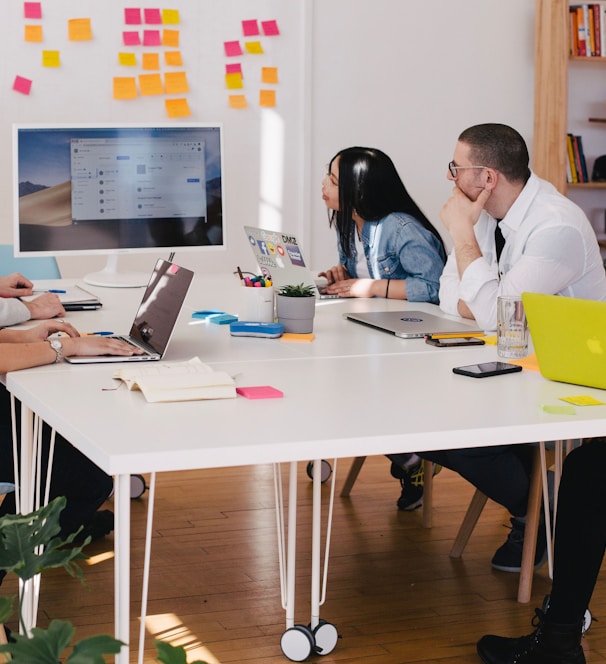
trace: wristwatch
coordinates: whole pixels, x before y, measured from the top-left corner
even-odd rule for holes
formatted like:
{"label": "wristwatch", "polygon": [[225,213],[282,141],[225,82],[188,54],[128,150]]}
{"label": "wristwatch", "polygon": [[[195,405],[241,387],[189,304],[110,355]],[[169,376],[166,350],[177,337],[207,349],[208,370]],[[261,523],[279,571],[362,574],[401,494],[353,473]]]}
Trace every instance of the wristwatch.
{"label": "wristwatch", "polygon": [[47,340],[51,347],[56,353],[56,358],[55,362],[57,363],[63,361],[63,348],[62,343],[58,338],[47,339]]}

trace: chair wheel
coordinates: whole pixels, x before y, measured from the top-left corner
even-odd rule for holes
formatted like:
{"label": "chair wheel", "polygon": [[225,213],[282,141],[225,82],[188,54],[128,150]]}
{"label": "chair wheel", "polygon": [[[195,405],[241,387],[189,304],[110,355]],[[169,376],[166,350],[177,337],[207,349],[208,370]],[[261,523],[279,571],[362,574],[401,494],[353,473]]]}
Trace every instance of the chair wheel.
{"label": "chair wheel", "polygon": [[301,662],[308,658],[314,650],[314,638],[309,628],[303,625],[296,625],[288,629],[283,633],[280,643],[283,654],[292,661]]}
{"label": "chair wheel", "polygon": [[317,627],[313,630],[313,634],[315,642],[315,653],[322,656],[330,654],[333,651],[337,644],[339,636],[336,627],[327,621],[320,619]]}
{"label": "chair wheel", "polygon": [[[330,464],[325,460],[321,460],[321,482],[324,483],[329,479],[332,473],[332,468]],[[308,477],[313,480],[313,461],[309,461],[307,465],[306,470]]]}
{"label": "chair wheel", "polygon": [[140,498],[147,489],[148,488],[146,484],[143,476],[138,474],[130,475],[130,496],[132,500]]}

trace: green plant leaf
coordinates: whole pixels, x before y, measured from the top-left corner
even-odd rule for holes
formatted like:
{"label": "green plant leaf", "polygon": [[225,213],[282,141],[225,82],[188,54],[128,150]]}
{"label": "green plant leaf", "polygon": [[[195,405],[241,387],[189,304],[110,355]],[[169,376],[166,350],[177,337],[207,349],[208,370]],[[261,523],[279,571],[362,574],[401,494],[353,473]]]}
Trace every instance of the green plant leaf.
{"label": "green plant leaf", "polygon": [[120,641],[110,636],[104,635],[97,635],[80,641],[75,644],[73,651],[66,661],[66,664],[104,664],[106,660],[103,655],[110,654],[118,654],[124,644]]}
{"label": "green plant leaf", "polygon": [[0,646],[0,652],[11,652],[13,664],[58,664],[61,654],[68,646],[75,631],[72,625],[65,621],[54,620],[50,624],[48,630],[33,628],[31,637],[13,634],[15,642]]}
{"label": "green plant leaf", "polygon": [[14,595],[9,597],[0,598],[0,625],[4,624],[9,619],[13,612],[13,604],[15,599]]}
{"label": "green plant leaf", "polygon": [[[183,646],[175,647],[168,643],[160,640],[155,640],[155,645],[158,652],[158,661],[164,664],[186,664],[187,662],[185,650]],[[191,664],[208,664],[200,660],[197,660]]]}
{"label": "green plant leaf", "polygon": [[283,286],[278,290],[278,294],[283,296],[290,297],[310,297],[315,295],[315,290],[313,286],[302,283],[294,285],[292,284]]}
{"label": "green plant leaf", "polygon": [[77,533],[72,534],[64,541],[56,537],[60,531],[59,516],[66,503],[65,497],[57,497],[46,506],[28,515],[6,515],[0,518],[0,568],[17,575],[21,580],[26,581],[43,571],[53,568],[62,567],[72,576],[83,580],[82,570],[73,561],[87,559],[81,549],[87,544],[88,539],[83,546],[68,549],[63,547],[71,543]]}

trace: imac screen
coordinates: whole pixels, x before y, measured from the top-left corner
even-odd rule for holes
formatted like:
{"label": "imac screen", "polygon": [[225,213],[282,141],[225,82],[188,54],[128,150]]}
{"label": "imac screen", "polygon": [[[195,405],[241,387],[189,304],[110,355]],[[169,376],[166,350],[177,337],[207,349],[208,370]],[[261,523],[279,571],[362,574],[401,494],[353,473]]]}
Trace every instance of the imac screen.
{"label": "imac screen", "polygon": [[16,255],[87,253],[149,252],[161,248],[171,250],[205,247],[224,248],[222,178],[222,146],[221,125],[192,124],[167,125],[15,125],[13,134],[15,203],[14,245]]}

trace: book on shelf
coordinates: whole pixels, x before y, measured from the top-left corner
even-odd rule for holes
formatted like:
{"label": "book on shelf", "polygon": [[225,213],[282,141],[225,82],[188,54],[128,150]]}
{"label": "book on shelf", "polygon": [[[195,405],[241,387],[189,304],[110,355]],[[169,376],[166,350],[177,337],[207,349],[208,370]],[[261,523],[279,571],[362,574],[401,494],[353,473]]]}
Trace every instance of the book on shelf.
{"label": "book on shelf", "polygon": [[568,132],[567,137],[567,152],[568,156],[567,165],[567,181],[570,183],[584,183],[589,182],[585,156],[583,146],[582,137]]}
{"label": "book on shelf", "polygon": [[236,391],[234,379],[226,372],[214,370],[209,366],[201,362],[197,356],[188,361],[182,362],[167,362],[149,363],[124,366],[114,370],[113,378],[122,380],[129,390],[140,390],[149,403],[236,398]]}
{"label": "book on shelf", "polygon": [[572,56],[581,57],[606,57],[606,0],[602,0],[592,3],[570,4],[569,11],[570,52]]}
{"label": "book on shelf", "polygon": [[574,149],[573,140],[573,136],[570,132],[567,135],[567,153],[568,157],[567,162],[567,170],[570,174],[568,181],[570,183],[579,183],[578,174],[576,169]]}

